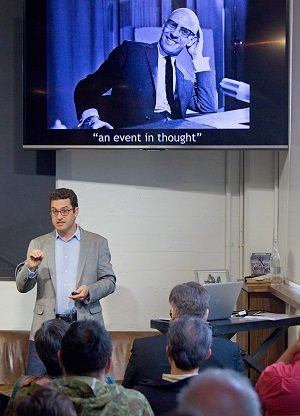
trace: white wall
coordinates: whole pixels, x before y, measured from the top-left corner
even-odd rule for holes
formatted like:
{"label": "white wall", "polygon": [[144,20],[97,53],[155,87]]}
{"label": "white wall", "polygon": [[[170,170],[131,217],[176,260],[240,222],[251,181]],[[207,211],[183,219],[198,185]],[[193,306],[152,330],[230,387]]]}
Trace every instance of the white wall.
{"label": "white wall", "polygon": [[[68,150],[57,153],[57,187],[65,186],[73,188],[79,196],[80,214],[79,223],[85,228],[102,234],[108,238],[118,282],[116,293],[103,301],[106,325],[110,330],[131,329],[144,330],[149,329],[149,320],[153,317],[168,315],[168,295],[171,288],[177,283],[193,279],[193,269],[223,269],[230,264],[236,279],[250,272],[250,251],[271,251],[273,235],[273,166],[274,152],[246,152],[245,173],[246,194],[245,205],[250,204],[242,214],[248,231],[246,261],[242,275],[237,274],[239,258],[234,254],[240,243],[238,226],[240,213],[235,201],[239,196],[239,171],[236,167],[239,162],[235,153],[228,162],[227,151],[169,151],[157,152],[110,150],[101,151],[85,150]],[[227,216],[228,182],[230,182],[230,210],[236,213],[236,217]],[[233,255],[229,263],[226,254],[228,244]],[[235,173],[234,180],[226,173],[230,167]]]}
{"label": "white wall", "polygon": [[[292,121],[291,126],[290,156],[289,165],[289,192],[288,215],[289,220],[288,227],[287,254],[287,269],[288,277],[292,280],[300,282],[300,199],[300,119],[299,115],[300,103],[300,82],[299,78],[300,68],[300,52],[299,47],[300,31],[300,26],[294,23],[293,30],[293,49],[292,72],[292,79],[293,87],[291,97],[291,117]],[[294,12],[294,16],[300,16],[300,1],[293,1]]]}
{"label": "white wall", "polygon": [[[117,292],[103,301],[106,324],[109,330],[148,330],[150,318],[168,315],[168,291],[178,282],[193,279],[193,268],[213,269],[230,267],[234,279],[250,273],[250,252],[271,251],[273,232],[277,228],[276,215],[276,166],[278,155],[272,151],[253,151],[237,152],[215,151],[175,151],[149,152],[133,150],[72,150],[57,152],[57,186],[66,186],[74,189],[78,194],[80,206],[80,224],[85,228],[102,234],[108,238],[112,255],[112,261],[118,280]],[[280,152],[279,159],[279,240],[288,242],[281,249],[284,254],[288,252],[287,275],[300,279],[300,237],[299,211],[300,206],[299,145],[299,82],[296,76],[299,72],[300,58],[294,41],[292,127],[291,153]],[[31,322],[34,293],[18,294],[14,282],[1,282],[0,329],[29,329]],[[300,2],[294,2],[295,11],[294,22],[300,15]],[[299,29],[294,25],[295,39],[300,38]]]}
{"label": "white wall", "polygon": [[[230,269],[233,280],[250,273],[250,255],[252,251],[271,251],[273,235],[273,183],[274,151],[257,152],[201,151],[167,151],[157,152],[114,150],[67,150],[57,152],[57,187],[70,187],[78,194],[80,210],[79,223],[82,227],[106,236],[110,245],[113,266],[117,277],[117,291],[102,301],[106,325],[109,330],[148,330],[150,318],[168,316],[168,295],[172,287],[177,283],[194,279],[193,269]],[[34,293],[18,294],[13,282],[7,282],[3,310],[9,310],[7,316],[0,314],[0,328],[20,328],[29,329],[31,322]]]}
{"label": "white wall", "polygon": [[276,218],[276,213],[274,207],[275,203],[274,184],[274,162],[277,156],[274,151],[245,151],[244,154],[244,240],[245,247],[244,252],[244,271],[245,275],[251,275],[250,262],[250,257],[251,253],[256,252],[260,253],[267,252],[271,252],[272,248],[273,234]]}
{"label": "white wall", "polygon": [[57,156],[57,187],[72,187],[78,195],[80,208],[79,224],[86,228],[108,237],[113,264],[118,279],[117,292],[103,302],[106,325],[109,329],[116,330],[124,328],[149,329],[149,319],[154,316],[168,316],[168,304],[167,299],[170,289],[177,283],[194,279],[193,269],[225,269],[225,155],[224,151],[184,152],[174,151],[150,152],[132,150],[78,151],[60,151]]}
{"label": "white wall", "polygon": [[23,294],[19,293],[16,288],[15,282],[5,281],[0,282],[1,292],[1,296],[2,300],[0,303],[0,330],[8,330],[12,329],[21,330],[29,330],[31,326],[33,309],[36,291],[35,289],[30,292]]}

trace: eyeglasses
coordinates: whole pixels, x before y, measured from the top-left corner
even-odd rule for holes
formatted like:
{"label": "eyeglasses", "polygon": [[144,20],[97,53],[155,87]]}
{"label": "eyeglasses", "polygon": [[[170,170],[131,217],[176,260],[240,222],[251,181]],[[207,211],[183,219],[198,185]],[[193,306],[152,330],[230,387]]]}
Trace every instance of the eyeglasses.
{"label": "eyeglasses", "polygon": [[68,216],[71,211],[73,211],[73,208],[70,209],[64,208],[60,210],[52,209],[49,211],[50,215],[53,215],[51,216],[57,217],[59,213],[63,216]]}
{"label": "eyeglasses", "polygon": [[171,19],[168,19],[166,22],[166,27],[172,31],[175,31],[179,26],[179,32],[182,37],[187,38],[190,36],[195,36],[195,34],[193,32],[186,28],[178,25],[176,22]]}

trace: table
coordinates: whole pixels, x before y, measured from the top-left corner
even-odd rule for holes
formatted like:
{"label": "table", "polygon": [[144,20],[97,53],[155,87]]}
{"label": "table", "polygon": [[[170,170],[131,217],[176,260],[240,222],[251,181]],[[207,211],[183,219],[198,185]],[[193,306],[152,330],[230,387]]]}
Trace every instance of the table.
{"label": "table", "polygon": [[242,108],[240,109],[232,110],[214,113],[190,116],[186,116],[186,120],[192,121],[195,123],[200,123],[206,125],[211,127],[209,128],[226,129],[249,129],[250,115],[250,108]]}
{"label": "table", "polygon": [[[273,320],[254,317],[249,316],[247,317],[234,318],[210,321],[210,324],[212,328],[213,335],[218,336],[223,336],[230,338],[234,335],[240,332],[248,332],[256,330],[269,329],[271,330],[271,334],[264,340],[262,342],[254,352],[249,353],[245,351],[243,353],[243,358],[245,363],[248,367],[253,369],[260,374],[264,368],[257,361],[260,357],[268,351],[268,350],[282,334],[286,333],[287,329],[292,326],[300,325],[300,316],[283,314],[278,314],[278,318]],[[167,332],[169,323],[169,320],[159,319],[151,319],[150,323],[150,327],[158,330],[163,333]]]}
{"label": "table", "polygon": [[160,120],[155,122],[126,127],[126,129],[165,129],[188,129],[186,130],[195,129],[199,130],[206,129],[249,129],[250,115],[250,109],[248,108],[235,109],[237,110],[222,111],[215,113],[203,114],[199,115],[199,113],[191,112],[186,115],[185,119],[165,120]]}

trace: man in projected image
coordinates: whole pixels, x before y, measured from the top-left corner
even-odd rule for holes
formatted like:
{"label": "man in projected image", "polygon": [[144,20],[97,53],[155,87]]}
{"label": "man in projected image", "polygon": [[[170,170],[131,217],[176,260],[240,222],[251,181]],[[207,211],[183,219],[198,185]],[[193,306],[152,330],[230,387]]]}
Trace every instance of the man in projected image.
{"label": "man in projected image", "polygon": [[[150,44],[146,43],[125,41],[111,52],[108,58],[98,69],[95,73],[89,75],[78,83],[75,89],[74,99],[80,128],[86,128],[91,129],[124,127],[156,122],[160,120],[185,118],[187,108],[202,113],[217,112],[217,99],[215,73],[210,66],[208,57],[203,57],[203,35],[197,15],[188,8],[179,8],[172,12],[164,25],[159,42]],[[192,63],[191,68],[176,59],[185,48]],[[111,96],[102,96],[111,89]]]}
{"label": "man in projected image", "polygon": [[110,261],[111,257],[107,241],[104,237],[81,228],[76,222],[79,211],[77,196],[72,189],[60,188],[52,192],[49,199],[49,211],[54,229],[54,231],[36,238],[30,242],[27,254],[27,258],[22,268],[18,272],[16,278],[18,292],[25,293],[37,286],[37,291],[32,324],[30,335],[27,374],[32,375],[39,375],[45,373],[45,369],[35,350],[34,335],[44,321],[55,318],[71,322],[84,319],[94,319],[103,323],[102,308],[99,300],[114,292],[116,279]]}

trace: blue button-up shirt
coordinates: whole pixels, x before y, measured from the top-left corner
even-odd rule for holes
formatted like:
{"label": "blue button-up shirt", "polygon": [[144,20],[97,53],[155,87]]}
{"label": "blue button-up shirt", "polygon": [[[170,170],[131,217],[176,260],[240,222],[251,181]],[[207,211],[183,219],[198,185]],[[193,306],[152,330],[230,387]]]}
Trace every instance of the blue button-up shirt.
{"label": "blue button-up shirt", "polygon": [[62,239],[56,231],[55,248],[56,283],[56,314],[70,314],[72,309],[74,308],[74,301],[68,298],[72,291],[76,291],[77,285],[76,279],[78,266],[80,247],[80,230],[78,226],[73,236],[66,240]]}

